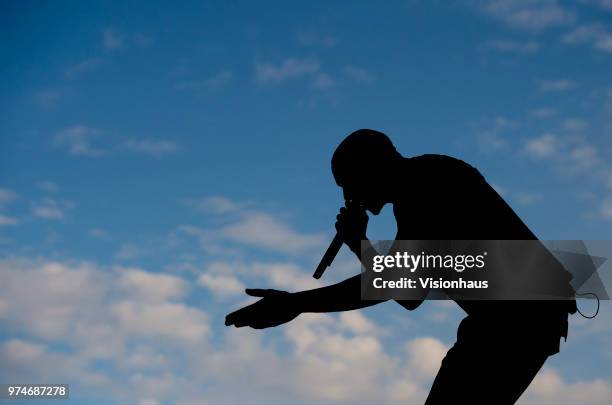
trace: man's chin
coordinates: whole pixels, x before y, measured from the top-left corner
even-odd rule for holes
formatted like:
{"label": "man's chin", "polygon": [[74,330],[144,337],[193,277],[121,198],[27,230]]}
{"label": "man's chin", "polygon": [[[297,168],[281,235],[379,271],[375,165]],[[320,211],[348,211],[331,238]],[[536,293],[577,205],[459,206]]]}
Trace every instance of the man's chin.
{"label": "man's chin", "polygon": [[384,205],[379,205],[381,206],[369,207],[365,208],[373,214],[373,215],[377,215],[381,212]]}

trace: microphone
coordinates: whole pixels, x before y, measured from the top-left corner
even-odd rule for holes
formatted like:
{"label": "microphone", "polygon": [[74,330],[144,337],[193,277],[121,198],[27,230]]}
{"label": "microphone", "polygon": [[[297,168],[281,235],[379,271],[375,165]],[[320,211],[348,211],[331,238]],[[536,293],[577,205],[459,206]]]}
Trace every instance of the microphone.
{"label": "microphone", "polygon": [[337,254],[341,248],[343,243],[341,236],[337,232],[336,234],[326,251],[322,258],[313,275],[314,279],[320,279],[326,269],[331,265]]}
{"label": "microphone", "polygon": [[[337,232],[336,234],[323,256],[313,275],[314,279],[320,279],[326,269],[331,265],[342,246],[343,242],[342,238]],[[359,204],[355,204],[349,201],[345,201],[345,205],[347,209],[353,209],[353,207],[359,207]]]}

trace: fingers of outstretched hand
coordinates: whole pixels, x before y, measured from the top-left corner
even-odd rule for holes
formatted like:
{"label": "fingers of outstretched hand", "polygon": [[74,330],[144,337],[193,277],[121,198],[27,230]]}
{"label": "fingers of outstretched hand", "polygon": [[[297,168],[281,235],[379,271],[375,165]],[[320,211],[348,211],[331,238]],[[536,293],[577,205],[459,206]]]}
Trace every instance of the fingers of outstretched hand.
{"label": "fingers of outstretched hand", "polygon": [[235,325],[233,326],[239,327],[246,326],[252,320],[254,312],[252,306],[253,308],[253,304],[233,312],[227,315],[225,319],[225,325],[228,326]]}
{"label": "fingers of outstretched hand", "polygon": [[245,289],[246,294],[256,297],[260,297],[265,298],[263,297],[281,296],[287,294],[285,293],[287,292],[273,289],[252,289],[246,288],[248,289]]}
{"label": "fingers of outstretched hand", "polygon": [[234,326],[238,328],[247,326],[256,329],[261,329],[273,326],[270,321],[267,317],[261,317],[261,315],[257,315],[255,311],[248,307],[242,309],[230,314],[226,316],[225,323],[226,326]]}

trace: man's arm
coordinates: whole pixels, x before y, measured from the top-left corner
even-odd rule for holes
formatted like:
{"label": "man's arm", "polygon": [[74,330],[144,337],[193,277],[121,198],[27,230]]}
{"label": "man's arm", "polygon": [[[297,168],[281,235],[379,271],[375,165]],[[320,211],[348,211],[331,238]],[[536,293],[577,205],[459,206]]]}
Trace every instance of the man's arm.
{"label": "man's arm", "polygon": [[[347,311],[358,309],[374,305],[384,301],[378,300],[361,300],[361,279],[359,274],[336,284],[320,288],[292,293],[270,289],[246,289],[248,295],[263,298],[259,301],[233,312],[226,316],[225,322],[227,326],[233,325],[237,327],[249,326],[258,329],[277,326],[290,321],[300,314],[309,312],[313,313]],[[352,249],[360,259],[361,253],[355,250],[355,244],[351,243]]]}
{"label": "man's arm", "polygon": [[[234,312],[226,316],[225,324],[238,327],[249,326],[257,329],[277,326],[290,321],[300,314],[309,312],[313,313],[347,311],[358,309],[375,305],[385,300],[361,300],[361,275],[356,275],[336,284],[320,288],[293,293],[269,289],[247,289],[246,293],[252,296],[263,298],[257,302]],[[345,237],[345,243],[354,254],[362,261],[371,262],[371,255],[376,254],[365,234],[368,219],[365,213],[350,213],[343,208],[336,224],[337,231]],[[422,301],[396,301],[405,308],[410,310],[416,308]],[[367,256],[362,258],[362,240],[367,244],[363,250]],[[360,216],[356,219],[354,215]]]}
{"label": "man's arm", "polygon": [[320,288],[293,293],[291,298],[295,303],[300,313],[313,312],[317,313],[326,312],[349,311],[375,305],[385,301],[381,300],[361,300],[361,275],[356,275],[336,284]]}

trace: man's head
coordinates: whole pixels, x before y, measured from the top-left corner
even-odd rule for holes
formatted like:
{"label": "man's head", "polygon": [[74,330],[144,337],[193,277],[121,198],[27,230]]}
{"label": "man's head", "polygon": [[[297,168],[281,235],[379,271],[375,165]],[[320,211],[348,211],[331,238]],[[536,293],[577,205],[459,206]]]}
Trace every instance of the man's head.
{"label": "man's head", "polygon": [[343,189],[345,199],[358,201],[368,210],[375,214],[379,214],[385,203],[392,201],[393,191],[390,179],[394,177],[394,171],[402,157],[388,137],[380,132],[368,129],[361,129],[352,133],[343,140],[337,148],[332,157],[332,171],[337,184]]}

